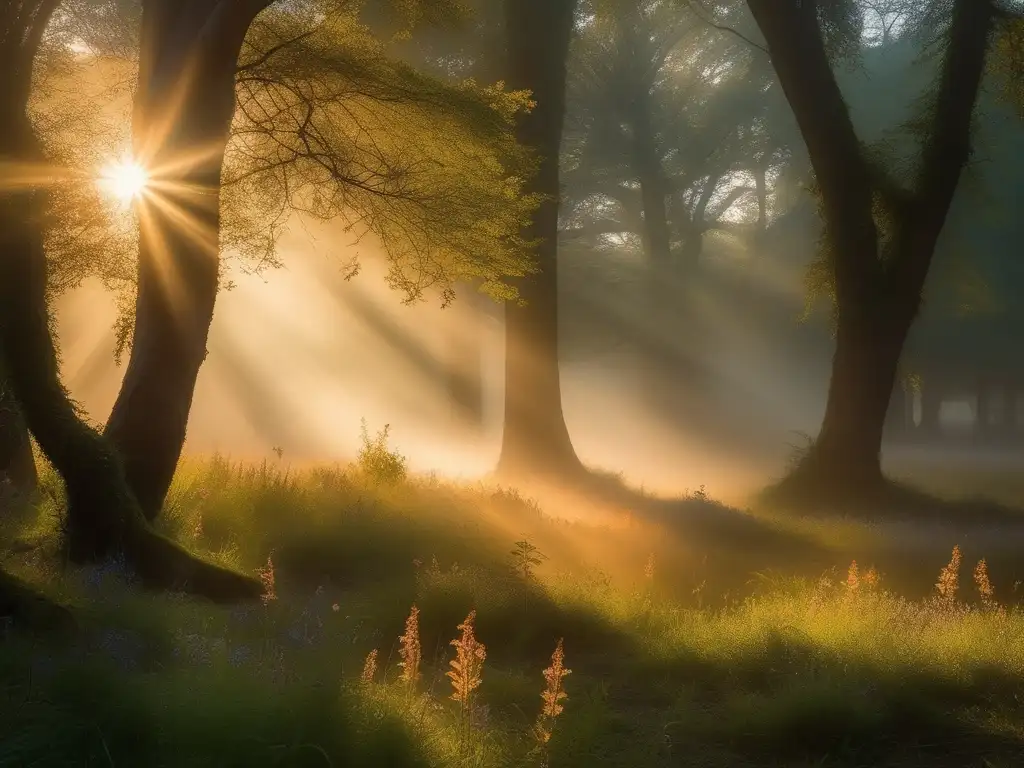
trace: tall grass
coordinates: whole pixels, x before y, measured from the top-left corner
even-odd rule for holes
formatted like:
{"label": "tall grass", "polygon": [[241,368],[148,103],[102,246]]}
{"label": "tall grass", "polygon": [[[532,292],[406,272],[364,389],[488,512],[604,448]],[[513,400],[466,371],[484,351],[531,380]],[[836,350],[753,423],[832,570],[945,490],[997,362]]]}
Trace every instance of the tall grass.
{"label": "tall grass", "polygon": [[136,590],[117,564],[64,574],[44,546],[56,529],[61,504],[59,488],[43,497],[38,514],[20,518],[10,536],[39,544],[6,553],[5,565],[73,607],[84,629],[68,646],[0,627],[0,765],[309,766],[773,766],[1012,766],[1024,755],[1024,617],[1014,604],[1014,571],[1007,553],[972,551],[974,589],[961,588],[960,571],[968,550],[943,541],[900,562],[924,585],[919,595],[907,595],[879,551],[828,550],[834,570],[795,560],[788,569],[762,570],[752,541],[709,540],[681,519],[616,528],[562,521],[516,491],[483,485],[455,486],[410,476],[384,483],[358,466],[289,471],[278,462],[243,466],[218,457],[182,466],[160,525],[184,542],[260,574],[277,598],[264,605],[224,608]]}

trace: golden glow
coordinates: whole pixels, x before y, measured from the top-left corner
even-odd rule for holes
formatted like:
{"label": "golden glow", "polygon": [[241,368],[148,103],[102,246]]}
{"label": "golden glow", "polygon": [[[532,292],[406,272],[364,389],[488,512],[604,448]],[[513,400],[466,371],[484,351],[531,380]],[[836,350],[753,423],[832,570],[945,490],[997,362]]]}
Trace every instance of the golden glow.
{"label": "golden glow", "polygon": [[100,182],[102,187],[121,202],[126,204],[139,197],[144,193],[149,183],[149,175],[144,167],[130,158],[126,158],[103,168],[100,175]]}

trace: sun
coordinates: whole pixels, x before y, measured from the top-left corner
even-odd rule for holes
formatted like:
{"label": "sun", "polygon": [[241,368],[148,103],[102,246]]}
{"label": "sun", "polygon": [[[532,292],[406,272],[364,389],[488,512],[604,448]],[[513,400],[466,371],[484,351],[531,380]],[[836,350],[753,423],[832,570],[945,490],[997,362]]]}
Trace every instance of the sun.
{"label": "sun", "polygon": [[149,182],[149,175],[143,166],[129,158],[110,164],[103,168],[100,174],[100,183],[103,188],[123,203],[127,204],[144,193]]}

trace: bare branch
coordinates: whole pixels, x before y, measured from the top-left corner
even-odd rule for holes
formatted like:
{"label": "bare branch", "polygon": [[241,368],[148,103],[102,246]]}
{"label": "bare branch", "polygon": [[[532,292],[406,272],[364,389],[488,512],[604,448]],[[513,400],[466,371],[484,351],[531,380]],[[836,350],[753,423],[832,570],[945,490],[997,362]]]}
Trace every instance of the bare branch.
{"label": "bare branch", "polygon": [[270,58],[282,50],[307,38],[313,34],[316,30],[311,29],[271,47],[265,51],[255,59],[237,67],[239,73],[250,71],[260,67],[268,62]]}
{"label": "bare branch", "polygon": [[769,52],[768,48],[756,42],[734,28],[726,25],[719,24],[709,17],[700,0],[687,0],[688,4],[698,18],[707,25],[713,28],[733,35],[754,48],[768,54]]}

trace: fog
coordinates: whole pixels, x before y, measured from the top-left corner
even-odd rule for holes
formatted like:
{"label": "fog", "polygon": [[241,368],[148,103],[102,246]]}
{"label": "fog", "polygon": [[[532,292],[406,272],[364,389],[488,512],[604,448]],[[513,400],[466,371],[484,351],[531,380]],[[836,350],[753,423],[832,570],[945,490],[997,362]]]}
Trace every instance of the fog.
{"label": "fog", "polygon": [[[360,446],[360,419],[365,419],[371,435],[388,423],[393,446],[408,457],[412,470],[468,479],[486,476],[497,459],[502,423],[504,341],[501,306],[487,297],[462,294],[446,309],[435,295],[410,306],[385,284],[382,261],[364,245],[337,248],[343,237],[324,230],[313,238],[301,227],[283,241],[283,267],[257,275],[231,272],[235,287],[221,293],[189,424],[186,454],[223,454],[235,459],[280,461],[289,465],[352,460]],[[637,357],[624,345],[578,355],[562,364],[564,413],[576,448],[587,465],[619,472],[630,483],[656,493],[678,493],[704,486],[718,498],[737,503],[783,471],[790,455],[820,424],[828,381],[830,355],[823,327],[816,348],[781,343],[779,329],[759,325],[758,317],[717,306],[712,295],[701,308],[715,320],[701,360],[714,379],[712,394],[688,409],[683,388],[669,385],[668,407],[658,408],[642,395],[643,373]],[[91,419],[102,424],[114,402],[123,372],[113,361],[115,308],[112,296],[92,281],[62,298],[57,313],[65,383]],[[478,327],[483,395],[482,422],[478,430],[453,405],[447,379],[461,363],[452,342],[457,328]],[[1019,452],[968,445],[927,445],[886,446],[887,460],[915,464],[947,459],[966,464],[998,466],[1020,460]],[[951,431],[973,419],[968,401],[945,403],[941,420]],[[564,291],[564,322],[586,308],[578,292]],[[809,332],[798,320],[799,303],[792,300],[788,333]],[[360,256],[360,273],[348,280],[342,266]],[[798,274],[787,285],[776,274],[773,288],[799,289]]]}

